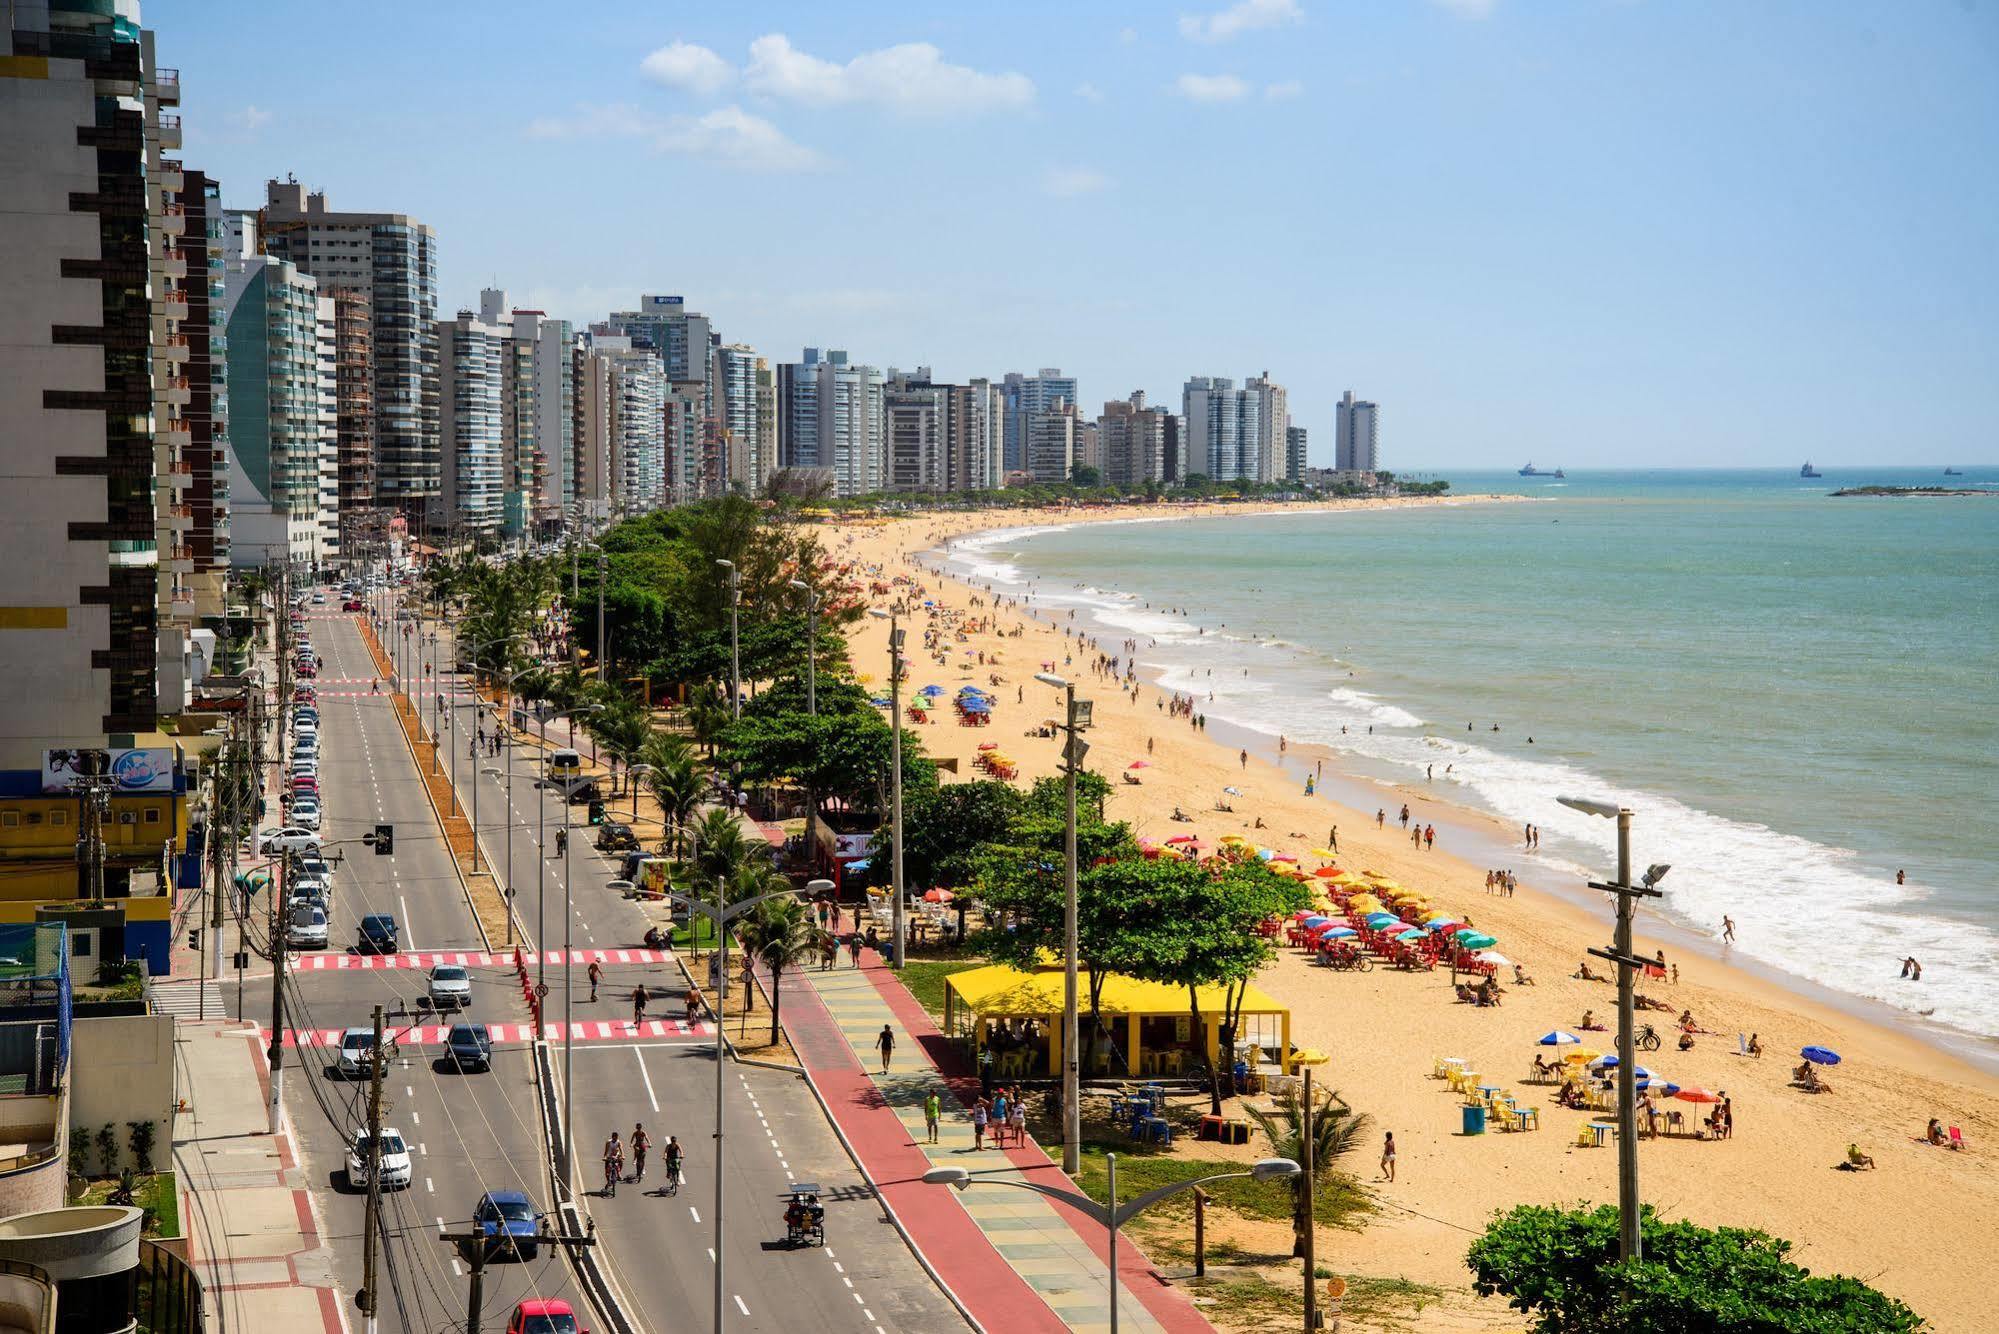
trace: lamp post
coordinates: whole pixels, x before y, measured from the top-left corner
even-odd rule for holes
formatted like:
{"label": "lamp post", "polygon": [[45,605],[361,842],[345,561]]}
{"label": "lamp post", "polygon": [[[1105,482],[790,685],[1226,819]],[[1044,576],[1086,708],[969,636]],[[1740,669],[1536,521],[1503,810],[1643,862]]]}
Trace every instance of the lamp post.
{"label": "lamp post", "polygon": [[903,968],[905,947],[904,899],[905,895],[903,846],[903,771],[901,737],[900,685],[903,663],[902,654],[905,632],[900,628],[895,610],[870,609],[870,615],[888,621],[891,668],[892,858],[893,903],[892,908],[893,966],[898,972]]}
{"label": "lamp post", "polygon": [[740,576],[734,561],[719,558],[715,563],[728,571],[730,603],[731,681],[731,697],[732,715],[735,720],[741,720],[741,699],[739,641]]}
{"label": "lamp post", "polygon": [[[473,664],[475,695],[474,703],[475,715],[478,707],[477,692],[479,669],[476,656],[479,651],[499,644],[511,643],[526,637],[517,633],[512,635],[498,637],[471,645],[467,651],[473,655]],[[480,854],[477,834],[478,826],[477,810],[478,792],[475,773],[472,827],[472,849],[474,857],[474,873],[480,868]],[[456,753],[454,748],[451,759],[451,782],[454,814],[459,809],[457,792],[455,759]]]}
{"label": "lamp post", "polygon": [[749,910],[773,899],[796,897],[790,889],[758,895],[726,904],[726,880],[718,875],[715,890],[716,901],[712,906],[696,897],[667,891],[667,896],[711,920],[718,949],[715,1024],[715,1131],[714,1193],[712,1207],[712,1229],[714,1240],[713,1331],[721,1334],[725,1327],[725,1300],[723,1226],[725,1201],[723,1159],[724,1131],[724,1078],[725,1056],[724,1021],[728,975],[727,960],[728,926]]}
{"label": "lamp post", "polygon": [[1223,1173],[1168,1184],[1146,1192],[1121,1205],[1116,1199],[1116,1154],[1106,1154],[1108,1206],[1077,1192],[1028,1181],[1002,1178],[975,1178],[963,1167],[937,1167],[923,1173],[924,1183],[949,1185],[963,1192],[974,1184],[1012,1187],[1028,1190],[1065,1203],[1092,1218],[1108,1230],[1109,1328],[1113,1334],[1119,1329],[1118,1241],[1120,1228],[1149,1207],[1171,1196],[1225,1179],[1288,1180],[1299,1175],[1302,1169],[1290,1158],[1259,1159],[1248,1171]]}
{"label": "lamp post", "polygon": [[1065,690],[1065,748],[1064,763],[1066,806],[1065,841],[1063,1062],[1062,1081],[1064,1172],[1073,1177],[1080,1169],[1080,1069],[1077,965],[1078,959],[1077,852],[1077,773],[1088,748],[1078,735],[1078,704],[1073,681],[1047,673],[1036,673],[1036,681]]}
{"label": "lamp post", "polygon": [[1633,955],[1632,922],[1635,898],[1661,896],[1655,887],[1670,868],[1662,863],[1647,868],[1641,885],[1632,886],[1630,836],[1632,811],[1615,803],[1580,797],[1558,796],[1558,803],[1586,814],[1615,819],[1617,826],[1617,877],[1614,883],[1589,882],[1591,887],[1616,894],[1616,918],[1613,945],[1609,950],[1591,949],[1587,952],[1613,963],[1618,969],[1618,1099],[1620,1259],[1634,1262],[1642,1258],[1636,1134],[1635,1054],[1633,1037],[1634,973],[1649,962]]}
{"label": "lamp post", "polygon": [[[564,887],[563,975],[564,998],[563,1075],[563,1164],[565,1189],[573,1189],[573,1005],[572,911],[570,864],[568,840],[570,796],[574,789],[565,781],[562,787]],[[536,941],[537,965],[537,996],[545,999],[545,880],[545,795],[538,803],[538,846],[543,850],[538,860],[537,924]],[[605,706],[592,704],[559,711],[550,717],[571,716],[599,711]]]}
{"label": "lamp post", "polygon": [[[818,594],[807,581],[795,578],[788,581],[790,587],[800,590],[806,595],[808,622],[807,659],[807,694],[808,716],[816,719],[816,669]],[[807,784],[808,809],[806,833],[807,858],[815,857],[817,851],[816,830],[817,796],[816,789]],[[816,864],[808,860],[808,867]]]}
{"label": "lamp post", "polygon": [[600,684],[609,684],[610,652],[605,611],[605,591],[608,581],[608,555],[599,547],[596,561],[599,584],[597,603],[597,629],[598,677]]}

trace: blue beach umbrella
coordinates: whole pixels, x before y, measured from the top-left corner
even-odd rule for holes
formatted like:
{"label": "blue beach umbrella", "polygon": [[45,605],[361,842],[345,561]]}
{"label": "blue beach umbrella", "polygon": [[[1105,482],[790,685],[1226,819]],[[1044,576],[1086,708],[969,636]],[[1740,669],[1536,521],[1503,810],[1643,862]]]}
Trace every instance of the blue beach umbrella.
{"label": "blue beach umbrella", "polygon": [[1579,1044],[1582,1040],[1578,1035],[1562,1030],[1555,1030],[1542,1036],[1536,1040],[1537,1045],[1559,1046]]}
{"label": "blue beach umbrella", "polygon": [[1658,1076],[1639,1077],[1635,1082],[1635,1090],[1658,1093],[1667,1097],[1671,1097],[1678,1092],[1681,1086],[1675,1083]]}
{"label": "blue beach umbrella", "polygon": [[[1615,1054],[1606,1054],[1589,1063],[1592,1069],[1613,1070],[1617,1068],[1620,1063],[1620,1058]],[[1653,1077],[1652,1072],[1642,1065],[1635,1065],[1634,1070],[1635,1076],[1641,1079],[1649,1079]]]}
{"label": "blue beach umbrella", "polygon": [[1807,1060],[1813,1063],[1830,1066],[1840,1064],[1841,1058],[1838,1053],[1822,1046],[1813,1045],[1802,1048],[1800,1054]]}
{"label": "blue beach umbrella", "polygon": [[915,693],[930,698],[935,698],[944,694],[943,688],[932,684],[924,687]]}
{"label": "blue beach umbrella", "polygon": [[1301,924],[1308,929],[1333,920],[1325,916],[1315,914],[1303,918]]}
{"label": "blue beach umbrella", "polygon": [[1380,929],[1400,923],[1400,919],[1391,914],[1379,912],[1368,915],[1365,919],[1366,924],[1372,929]]}
{"label": "blue beach umbrella", "polygon": [[1322,933],[1324,939],[1345,939],[1355,937],[1358,933],[1349,927],[1340,926],[1330,928]]}
{"label": "blue beach umbrella", "polygon": [[1412,943],[1424,938],[1425,933],[1418,929],[1412,928],[1393,936],[1396,941],[1404,943]]}

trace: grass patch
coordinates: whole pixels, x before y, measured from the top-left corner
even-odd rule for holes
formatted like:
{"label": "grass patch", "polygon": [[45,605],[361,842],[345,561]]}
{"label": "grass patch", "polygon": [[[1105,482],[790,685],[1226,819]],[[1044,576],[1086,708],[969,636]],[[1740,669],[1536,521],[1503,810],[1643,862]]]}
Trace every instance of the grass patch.
{"label": "grass patch", "polygon": [[[1118,1152],[1119,1198],[1126,1200],[1158,1187],[1213,1174],[1246,1171],[1246,1165],[1236,1161],[1176,1157],[1163,1148],[1134,1143],[1083,1144],[1076,1185],[1099,1204],[1107,1202],[1108,1175],[1104,1163],[1105,1152]],[[1205,1186],[1211,1203],[1248,1218],[1273,1222],[1288,1222],[1291,1217],[1291,1193],[1287,1185],[1241,1177]],[[1314,1198],[1314,1215],[1322,1226],[1352,1227],[1372,1206],[1351,1179],[1336,1171],[1321,1176]],[[1158,1211],[1192,1213],[1190,1193],[1159,1204]]]}
{"label": "grass patch", "polygon": [[[1202,1310],[1221,1327],[1254,1329],[1293,1327],[1303,1318],[1303,1294],[1296,1278],[1279,1284],[1249,1271],[1234,1272],[1186,1281],[1187,1290],[1203,1300]],[[1350,1321],[1376,1328],[1397,1328],[1444,1295],[1441,1289],[1400,1279],[1340,1274],[1348,1286],[1339,1301],[1341,1324]],[[1327,1314],[1330,1305],[1322,1286],[1319,1297],[1320,1311]]]}
{"label": "grass patch", "polygon": [[1403,1279],[1346,1274],[1340,1276],[1347,1282],[1347,1292],[1341,1300],[1343,1316],[1380,1324],[1405,1315],[1420,1315],[1425,1306],[1442,1299],[1444,1293],[1440,1288]]}
{"label": "grass patch", "polygon": [[713,949],[716,943],[715,927],[709,918],[695,914],[688,925],[676,925],[671,932],[671,945],[677,950],[689,950],[694,948]]}
{"label": "grass patch", "polygon": [[[135,1204],[147,1213],[142,1235],[153,1238],[176,1238],[181,1235],[175,1176],[171,1171],[136,1177],[134,1195]],[[73,1177],[69,1181],[68,1203],[74,1206],[105,1204],[119,1180],[113,1177],[88,1180],[80,1183]]]}
{"label": "grass patch", "polygon": [[982,958],[981,957],[910,958],[899,972],[899,979],[912,996],[936,1019],[941,1022],[945,1005],[945,980],[953,974],[984,966],[988,961]]}

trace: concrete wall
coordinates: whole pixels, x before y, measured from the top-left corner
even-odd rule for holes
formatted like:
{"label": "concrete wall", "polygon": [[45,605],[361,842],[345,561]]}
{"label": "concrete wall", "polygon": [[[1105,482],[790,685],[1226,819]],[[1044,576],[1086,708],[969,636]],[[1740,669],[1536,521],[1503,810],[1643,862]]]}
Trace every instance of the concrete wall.
{"label": "concrete wall", "polygon": [[67,1141],[61,1130],[63,1097],[59,1095],[19,1095],[0,1097],[0,1143],[26,1147],[19,1155],[11,1153],[0,1160],[0,1219],[21,1213],[60,1208],[65,1202]]}
{"label": "concrete wall", "polygon": [[[115,1124],[123,1165],[134,1166],[129,1153],[130,1121],[151,1120],[154,1124],[153,1162],[156,1170],[170,1166],[173,1110],[176,1098],[172,1015],[138,1015],[82,1018],[73,1021],[70,1072],[70,1124],[74,1133],[91,1137],[106,1121]],[[103,1170],[92,1145],[89,1167],[94,1174]]]}

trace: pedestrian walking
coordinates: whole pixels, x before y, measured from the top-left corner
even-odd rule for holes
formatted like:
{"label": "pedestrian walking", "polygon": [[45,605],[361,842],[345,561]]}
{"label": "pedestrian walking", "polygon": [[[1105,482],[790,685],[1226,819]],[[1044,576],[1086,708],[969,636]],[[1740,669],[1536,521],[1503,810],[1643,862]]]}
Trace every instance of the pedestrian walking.
{"label": "pedestrian walking", "polygon": [[602,978],[601,964],[593,960],[588,966],[587,973],[590,989],[590,1001],[595,1002],[598,998],[598,988]]}
{"label": "pedestrian walking", "polygon": [[850,953],[851,963],[854,968],[860,968],[863,941],[861,935],[857,932],[850,935],[847,941]]}
{"label": "pedestrian walking", "polygon": [[1391,1183],[1395,1181],[1396,1148],[1392,1132],[1385,1133],[1381,1162],[1381,1168],[1384,1179]]}
{"label": "pedestrian walking", "polygon": [[941,1113],[941,1101],[936,1091],[933,1089],[926,1094],[923,1104],[927,1138],[928,1143],[935,1144],[939,1142],[939,1125]]}
{"label": "pedestrian walking", "polygon": [[895,1040],[891,1026],[885,1022],[874,1044],[881,1054],[881,1071],[885,1074],[889,1071]]}
{"label": "pedestrian walking", "polygon": [[983,1097],[972,1107],[971,1120],[974,1132],[974,1150],[984,1149],[984,1136],[988,1124],[989,1112],[988,1105]]}
{"label": "pedestrian walking", "polygon": [[643,1022],[648,996],[646,988],[642,984],[634,989],[632,996],[633,1014],[632,1026],[636,1027]]}

